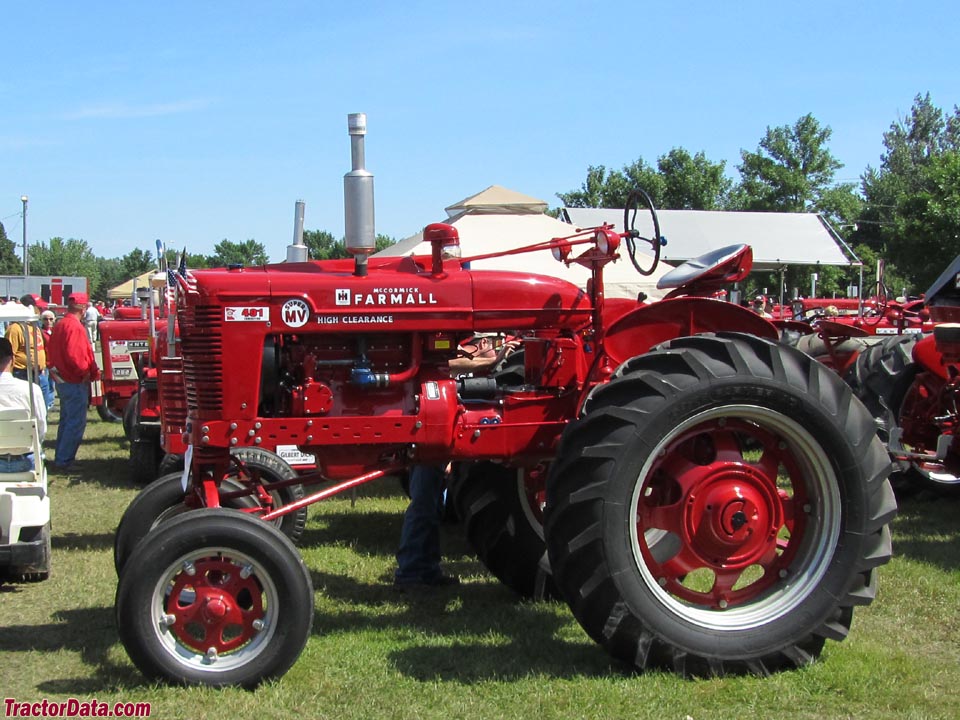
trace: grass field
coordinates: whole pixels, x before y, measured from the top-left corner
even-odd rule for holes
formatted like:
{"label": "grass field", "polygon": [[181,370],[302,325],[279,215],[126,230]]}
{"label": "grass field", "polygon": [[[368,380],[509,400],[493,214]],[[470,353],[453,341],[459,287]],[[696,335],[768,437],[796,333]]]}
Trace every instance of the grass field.
{"label": "grass field", "polygon": [[958,718],[960,707],[960,502],[919,498],[905,500],[894,528],[895,559],[881,570],[878,600],[870,607],[857,609],[850,637],[844,643],[829,643],[820,663],[768,678],[741,677],[687,681],[669,674],[629,672],[588,639],[563,604],[518,602],[473,560],[454,527],[447,528],[444,543],[449,568],[464,578],[464,585],[424,596],[399,594],[389,585],[405,499],[389,481],[361,490],[354,506],[348,497],[313,506],[302,550],[317,592],[313,634],[297,664],[284,678],[254,691],[164,687],[146,684],[119,644],[112,611],[116,584],[112,558],[113,531],[136,490],[127,483],[126,448],[119,425],[102,424],[92,412],[76,472],[70,477],[52,475],[54,572],[48,582],[0,588],[0,692],[20,702],[79,700],[150,702],[153,718],[514,718],[695,718]]}

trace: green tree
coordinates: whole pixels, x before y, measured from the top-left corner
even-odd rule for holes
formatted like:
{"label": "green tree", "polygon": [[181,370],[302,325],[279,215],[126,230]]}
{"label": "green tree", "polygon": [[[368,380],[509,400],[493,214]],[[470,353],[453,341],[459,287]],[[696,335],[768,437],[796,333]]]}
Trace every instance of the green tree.
{"label": "green tree", "polygon": [[90,293],[92,297],[106,300],[108,291],[113,288],[134,276],[127,274],[125,269],[121,260],[116,258],[97,258],[99,280],[94,288],[91,284]]}
{"label": "green tree", "polygon": [[960,151],[948,150],[932,157],[920,167],[917,175],[914,179],[918,187],[915,192],[898,196],[890,231],[899,241],[887,244],[888,257],[898,268],[912,279],[914,292],[923,292],[953,258],[960,254]]}
{"label": "green tree", "polygon": [[211,259],[214,267],[225,267],[231,265],[254,266],[267,264],[269,259],[262,243],[249,239],[241,243],[235,243],[225,239],[214,246],[214,254]]}
{"label": "green tree", "polygon": [[725,162],[714,163],[706,158],[705,154],[701,151],[692,156],[684,148],[673,148],[666,154],[658,158],[657,166],[659,175],[662,181],[662,197],[654,199],[658,206],[668,209],[717,210],[726,208],[733,183],[725,174]]}
{"label": "green tree", "polygon": [[156,264],[150,251],[145,251],[138,248],[123,256],[119,261],[128,279],[135,277],[143,273],[156,268]]}
{"label": "green tree", "polygon": [[[314,260],[340,259],[351,257],[347,251],[344,239],[336,240],[331,232],[324,230],[306,230],[304,234],[303,242],[308,247],[309,259]],[[395,239],[387,235],[377,234],[375,240],[375,253],[395,243]]]}
{"label": "green tree", "polygon": [[349,257],[343,241],[338,241],[334,238],[333,234],[325,230],[305,230],[303,240],[308,249],[310,259],[315,260],[321,260],[343,258]]}
{"label": "green tree", "polygon": [[725,162],[715,163],[707,159],[703,151],[692,155],[684,148],[674,148],[658,158],[656,169],[640,158],[618,171],[608,172],[605,166],[589,166],[585,181],[579,190],[556,194],[565,206],[619,208],[625,205],[631,191],[638,188],[647,191],[656,207],[667,209],[719,209],[726,206],[732,183],[724,174]]}
{"label": "green tree", "polygon": [[830,127],[823,127],[810,113],[796,121],[792,126],[768,127],[755,152],[741,151],[741,163],[738,168],[742,179],[736,193],[736,204],[744,210],[794,212],[814,212],[829,211],[839,207],[839,194],[852,195],[854,185],[834,185],[834,175],[843,165],[833,157],[827,146],[832,133]]}
{"label": "green tree", "polygon": [[16,248],[13,242],[7,237],[5,229],[2,223],[0,223],[0,274],[7,275],[19,275],[23,273],[23,267],[22,260],[16,255]]}
{"label": "green tree", "polygon": [[[618,171],[608,172],[605,166],[588,166],[586,179],[579,190],[570,191],[565,193],[556,193],[565,207],[595,208],[612,207],[624,207],[629,192],[627,185],[627,180],[624,173]],[[637,166],[643,163],[642,159],[633,164]],[[643,170],[638,167],[638,172]]]}
{"label": "green tree", "polygon": [[84,240],[71,238],[53,237],[48,242],[34,243],[28,247],[30,258],[30,270],[32,275],[61,275],[86,277],[90,288],[98,287],[100,268],[97,258]]}
{"label": "green tree", "polygon": [[[960,110],[956,106],[950,115],[934,105],[928,93],[916,96],[908,116],[894,121],[883,137],[884,149],[879,168],[868,167],[861,177],[861,189],[866,202],[857,220],[856,241],[867,245],[899,266],[910,282],[915,292],[926,290],[925,278],[930,272],[917,252],[914,238],[903,233],[908,228],[933,227],[923,222],[917,222],[921,207],[937,195],[936,176],[948,171],[949,162],[944,165],[941,159],[944,154],[960,151]],[[944,264],[957,253],[952,237],[942,236],[940,244],[928,245],[935,239],[926,237],[923,241],[931,255],[930,264]]]}

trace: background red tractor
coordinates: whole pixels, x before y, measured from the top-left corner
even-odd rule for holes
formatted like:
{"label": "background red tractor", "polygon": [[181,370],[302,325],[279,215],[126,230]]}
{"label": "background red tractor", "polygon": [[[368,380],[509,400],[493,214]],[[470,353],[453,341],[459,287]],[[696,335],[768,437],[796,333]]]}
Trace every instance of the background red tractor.
{"label": "background red tractor", "polygon": [[98,327],[101,345],[100,365],[102,380],[102,402],[96,406],[100,418],[106,422],[121,422],[127,405],[136,394],[140,379],[140,356],[149,351],[149,324],[139,308],[119,307],[115,310],[113,318],[102,320]]}
{"label": "background red tractor", "polygon": [[[777,328],[748,310],[703,295],[750,272],[750,249],[736,245],[683,265],[660,282],[673,290],[667,300],[649,305],[604,301],[603,270],[623,242],[639,272],[652,272],[662,245],[656,213],[643,192],[632,197],[621,233],[606,225],[513,252],[551,249],[560,262],[585,264],[593,274],[586,292],[563,280],[519,272],[470,270],[468,258],[456,261],[457,230],[442,223],[426,227],[432,257],[368,258],[373,249],[372,178],[362,167],[363,118],[351,116],[354,168],[346,177],[347,241],[355,261],[302,262],[195,272],[178,292],[189,465],[185,498],[136,499],[121,524],[153,530],[118,544],[117,618],[122,642],[145,675],[174,682],[252,685],[285,672],[301,653],[313,621],[313,592],[309,574],[290,539],[306,505],[420,463],[465,463],[458,493],[472,540],[482,512],[501,537],[477,549],[491,570],[521,593],[531,594],[544,570],[587,633],[616,657],[639,668],[665,667],[688,674],[763,673],[807,663],[819,654],[826,640],[844,638],[855,607],[874,599],[877,568],[891,557],[888,524],[897,510],[887,478],[890,467],[870,415],[839,377],[806,355],[776,342]],[[458,339],[474,331],[503,332],[522,339],[523,365],[498,378],[453,378],[448,367]],[[317,472],[251,487],[233,481],[244,473],[235,453],[283,441],[316,455]],[[282,489],[323,484],[301,500],[276,499]],[[633,246],[641,239],[652,247],[651,267],[643,268]],[[649,208],[650,230],[637,230],[638,207]]]}
{"label": "background red tractor", "polygon": [[846,379],[875,416],[880,436],[886,442],[899,471],[897,479],[898,492],[926,488],[940,494],[960,494],[960,445],[957,434],[960,418],[957,401],[960,383],[960,269],[959,256],[945,270],[925,294],[928,334],[909,334],[890,337],[861,355]]}

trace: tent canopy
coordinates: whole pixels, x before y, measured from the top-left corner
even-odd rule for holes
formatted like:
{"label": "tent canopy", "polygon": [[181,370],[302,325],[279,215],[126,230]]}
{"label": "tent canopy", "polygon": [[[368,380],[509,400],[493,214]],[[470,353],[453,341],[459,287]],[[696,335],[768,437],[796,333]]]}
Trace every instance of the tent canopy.
{"label": "tent canopy", "polygon": [[[571,225],[544,214],[547,203],[493,185],[481,193],[447,208],[451,216],[447,221],[459,230],[462,258],[508,250],[574,234],[575,230]],[[591,271],[575,263],[568,267],[554,259],[550,249],[527,253],[479,260],[471,263],[471,269],[484,269],[522,271],[564,279],[585,289]],[[640,275],[631,264],[625,248],[620,246],[621,258],[603,269],[606,297],[622,297],[634,299],[642,291],[652,298],[661,298],[665,292],[656,289],[657,279],[673,268],[662,263],[654,275],[647,277]],[[378,252],[375,256],[431,255],[431,245],[423,240],[421,232]],[[638,248],[638,261],[642,267],[649,267],[653,258]],[[588,246],[576,246],[573,255],[579,255]],[[509,198],[520,199],[518,207],[510,204]],[[542,208],[535,213],[533,207]]]}
{"label": "tent canopy", "polygon": [[157,274],[157,270],[150,270],[139,275],[109,290],[107,294],[108,299],[114,300],[119,299],[132,299],[136,289],[149,287],[152,276]]}
{"label": "tent canopy", "polygon": [[544,214],[548,208],[547,203],[543,201],[497,185],[493,185],[478,193],[445,208],[449,218],[455,218],[465,213],[482,214]]}
{"label": "tent canopy", "polygon": [[[778,270],[787,265],[861,265],[859,260],[819,213],[801,213],[674,210],[657,210],[661,234],[669,242],[662,249],[662,257],[669,262],[679,263],[725,246],[742,243],[752,246],[755,270]],[[621,209],[563,208],[562,214],[576,227],[593,227],[608,222],[619,230],[625,214]],[[648,212],[640,208],[636,217],[638,231],[647,236],[646,226],[652,226]]]}

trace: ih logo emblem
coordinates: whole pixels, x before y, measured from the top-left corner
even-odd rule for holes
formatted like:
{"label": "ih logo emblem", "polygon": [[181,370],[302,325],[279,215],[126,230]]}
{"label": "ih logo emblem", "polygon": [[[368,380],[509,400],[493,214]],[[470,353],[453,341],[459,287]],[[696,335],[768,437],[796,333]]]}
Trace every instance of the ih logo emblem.
{"label": "ih logo emblem", "polygon": [[281,317],[284,323],[289,327],[298,328],[304,326],[308,321],[310,317],[310,310],[306,302],[300,299],[290,299],[282,306],[281,313]]}
{"label": "ih logo emblem", "polygon": [[335,305],[340,306],[350,305],[350,289],[337,289],[335,292]]}

